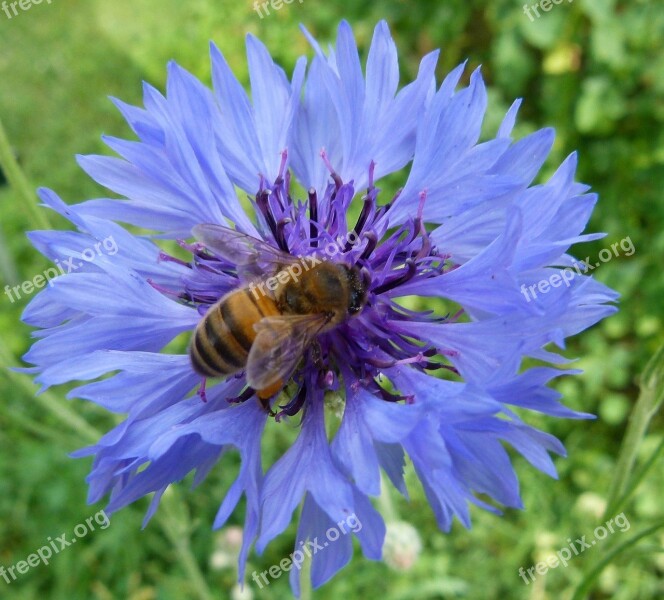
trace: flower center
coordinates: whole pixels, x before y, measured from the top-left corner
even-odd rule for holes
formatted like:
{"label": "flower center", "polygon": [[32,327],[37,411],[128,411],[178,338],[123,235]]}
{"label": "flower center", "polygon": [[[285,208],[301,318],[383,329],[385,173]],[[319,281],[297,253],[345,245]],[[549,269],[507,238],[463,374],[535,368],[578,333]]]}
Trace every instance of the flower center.
{"label": "flower center", "polygon": [[[332,327],[324,327],[303,352],[299,368],[294,372],[292,381],[297,386],[289,403],[281,407],[280,414],[293,415],[300,410],[307,396],[307,386],[314,385],[320,389],[333,389],[344,372],[372,389],[378,396],[390,401],[405,399],[383,388],[378,382],[382,370],[401,364],[407,364],[420,370],[454,369],[440,360],[437,349],[406,334],[408,321],[439,322],[444,319],[431,313],[408,310],[394,300],[401,295],[399,287],[414,280],[435,278],[443,274],[448,257],[437,252],[426,230],[422,217],[427,191],[421,192],[419,209],[415,217],[395,228],[389,228],[389,210],[399,193],[388,204],[378,205],[379,189],[374,186],[374,163],[369,164],[368,188],[361,198],[362,206],[354,224],[349,226],[349,208],[355,197],[353,182],[344,182],[332,167],[324,151],[321,155],[331,173],[331,181],[321,196],[314,188],[308,190],[306,203],[296,203],[291,196],[291,175],[286,169],[287,154],[284,150],[280,174],[271,186],[261,179],[258,191],[252,201],[263,240],[257,242],[306,261],[331,262],[346,270],[354,283],[359,300],[353,304],[351,295],[347,306],[358,304],[356,310],[348,311],[345,318],[335,320]],[[202,244],[180,244],[192,253],[191,273],[179,298],[196,307],[202,315],[225,294],[243,285],[238,266],[212,253]],[[311,293],[289,282],[288,293]],[[250,388],[235,400],[244,401],[253,394]]]}

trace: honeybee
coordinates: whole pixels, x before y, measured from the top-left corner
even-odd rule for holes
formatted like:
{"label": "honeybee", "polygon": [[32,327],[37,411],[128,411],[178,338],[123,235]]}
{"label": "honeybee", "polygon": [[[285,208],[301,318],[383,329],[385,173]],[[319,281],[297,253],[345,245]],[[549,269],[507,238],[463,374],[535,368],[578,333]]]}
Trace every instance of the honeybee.
{"label": "honeybee", "polygon": [[[367,302],[367,281],[357,266],[350,267],[321,259],[296,257],[281,251],[256,238],[219,225],[203,224],[193,228],[194,235],[216,254],[236,265],[239,273],[246,280],[255,279],[227,293],[210,307],[195,329],[189,351],[193,369],[203,377],[224,377],[245,369],[248,386],[254,389],[264,408],[269,411],[269,401],[287,382],[307,349],[314,343],[317,337],[359,313]],[[256,278],[274,275],[257,286]]]}

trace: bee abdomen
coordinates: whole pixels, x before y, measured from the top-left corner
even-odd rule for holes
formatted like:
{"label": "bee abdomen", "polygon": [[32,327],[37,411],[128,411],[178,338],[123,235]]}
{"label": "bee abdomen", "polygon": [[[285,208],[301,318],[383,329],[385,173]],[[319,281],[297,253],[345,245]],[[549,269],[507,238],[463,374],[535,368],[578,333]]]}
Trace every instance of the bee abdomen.
{"label": "bee abdomen", "polygon": [[248,353],[244,337],[240,335],[241,341],[232,329],[233,319],[229,324],[224,318],[226,301],[217,305],[212,307],[200,323],[194,335],[191,352],[193,366],[204,376],[213,377],[225,376],[241,370],[246,364]]}
{"label": "bee abdomen", "polygon": [[254,299],[246,289],[240,289],[228,295],[210,309],[198,326],[194,334],[190,351],[192,365],[197,372],[205,377],[220,377],[232,374],[243,369],[246,365],[249,352],[256,335],[253,325],[266,315],[278,313],[274,304],[269,298]]}

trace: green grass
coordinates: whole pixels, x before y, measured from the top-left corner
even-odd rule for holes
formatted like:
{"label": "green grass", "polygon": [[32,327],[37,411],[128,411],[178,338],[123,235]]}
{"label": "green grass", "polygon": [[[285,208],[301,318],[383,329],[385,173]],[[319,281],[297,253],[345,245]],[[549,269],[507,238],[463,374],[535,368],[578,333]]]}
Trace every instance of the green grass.
{"label": "green grass", "polygon": [[[439,531],[413,473],[408,474],[411,502],[392,497],[394,516],[416,525],[424,550],[410,572],[399,572],[356,555],[351,564],[327,585],[312,594],[314,598],[379,597],[389,600],[424,599],[570,598],[582,579],[620,544],[664,519],[660,493],[664,486],[660,457],[621,508],[632,524],[628,532],[618,533],[526,586],[518,575],[519,567],[527,568],[615,516],[602,514],[614,476],[627,467],[618,458],[622,440],[639,395],[639,374],[664,340],[662,257],[664,253],[664,103],[664,48],[664,10],[654,1],[577,0],[556,5],[531,24],[517,0],[423,2],[388,0],[373,4],[339,0],[294,2],[260,20],[247,1],[177,0],[55,0],[32,7],[10,20],[0,11],[0,116],[30,188],[52,186],[68,203],[106,195],[76,165],[74,154],[105,152],[100,135],[127,136],[128,130],[107,96],[140,104],[142,79],[163,89],[167,62],[172,58],[209,83],[208,40],[216,41],[243,82],[248,81],[242,40],[246,31],[260,36],[288,71],[299,54],[310,52],[297,27],[300,21],[323,40],[330,40],[340,18],[348,18],[365,50],[376,19],[388,18],[399,47],[404,82],[415,75],[420,56],[437,46],[443,49],[438,76],[468,57],[469,70],[481,64],[491,99],[486,132],[492,132],[515,97],[525,97],[516,132],[520,136],[548,124],[557,128],[556,143],[544,177],[570,152],[579,150],[579,177],[601,195],[589,230],[607,232],[607,238],[579,249],[578,256],[596,258],[601,249],[628,236],[635,245],[634,255],[617,257],[597,268],[595,277],[621,292],[621,312],[572,341],[567,351],[585,374],[556,384],[570,407],[598,414],[597,421],[558,421],[529,414],[528,421],[563,440],[570,457],[555,459],[560,481],[553,481],[515,457],[526,509],[498,517],[475,509],[470,532],[456,524],[448,535]],[[9,585],[0,578],[0,598],[134,599],[231,598],[235,568],[214,569],[209,562],[222,533],[209,531],[215,512],[238,467],[236,457],[228,456],[199,489],[191,491],[188,480],[172,488],[152,523],[140,530],[146,499],[114,515],[108,529],[95,531]],[[0,566],[13,565],[63,533],[69,534],[104,505],[86,506],[88,459],[72,460],[67,455],[116,423],[106,412],[80,401],[67,401],[61,388],[36,399],[29,378],[2,370],[0,385]],[[664,597],[664,532],[659,528],[611,559],[583,597],[632,600]],[[65,220],[44,211],[38,219],[19,189],[2,186],[0,192],[0,282],[14,285],[41,272],[49,265],[28,243],[24,232],[44,225],[65,229]],[[2,366],[16,365],[30,344],[30,329],[18,320],[27,299],[14,303],[1,295]],[[293,526],[260,557],[251,555],[248,573],[268,568],[290,554],[295,532]],[[633,472],[646,463],[662,439],[662,416],[656,413],[645,435],[636,439]],[[287,579],[283,576],[264,589],[248,584],[255,598],[288,598]],[[272,427],[264,452],[277,456],[293,436]],[[233,518],[233,526],[243,523],[243,504]]]}

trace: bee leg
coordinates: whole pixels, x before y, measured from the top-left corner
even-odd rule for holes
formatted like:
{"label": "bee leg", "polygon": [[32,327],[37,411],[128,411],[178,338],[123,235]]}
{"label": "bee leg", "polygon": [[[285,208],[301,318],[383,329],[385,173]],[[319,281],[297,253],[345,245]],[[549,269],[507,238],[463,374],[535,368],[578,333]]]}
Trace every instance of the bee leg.
{"label": "bee leg", "polygon": [[271,409],[270,404],[270,398],[264,398],[259,396],[258,398],[263,410],[269,414],[269,416],[273,417],[277,414]]}
{"label": "bee leg", "polygon": [[284,383],[280,380],[278,380],[268,387],[257,391],[256,396],[264,410],[269,413],[269,415],[274,417],[277,414],[270,408],[270,401],[283,387]]}
{"label": "bee leg", "polygon": [[200,397],[203,402],[207,402],[206,387],[206,383],[207,379],[204,377],[202,380],[201,384],[197,393]]}
{"label": "bee leg", "polygon": [[322,371],[324,367],[322,356],[322,350],[319,342],[316,341],[312,344],[311,349],[311,359],[315,367]]}

